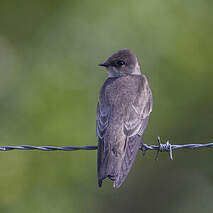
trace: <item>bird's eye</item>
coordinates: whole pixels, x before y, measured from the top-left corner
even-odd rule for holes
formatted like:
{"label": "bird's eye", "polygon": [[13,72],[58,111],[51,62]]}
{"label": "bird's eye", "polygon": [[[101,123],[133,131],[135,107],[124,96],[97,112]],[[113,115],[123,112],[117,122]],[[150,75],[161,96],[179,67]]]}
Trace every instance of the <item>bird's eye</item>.
{"label": "bird's eye", "polygon": [[120,60],[116,63],[120,66],[125,65],[125,62],[121,60]]}

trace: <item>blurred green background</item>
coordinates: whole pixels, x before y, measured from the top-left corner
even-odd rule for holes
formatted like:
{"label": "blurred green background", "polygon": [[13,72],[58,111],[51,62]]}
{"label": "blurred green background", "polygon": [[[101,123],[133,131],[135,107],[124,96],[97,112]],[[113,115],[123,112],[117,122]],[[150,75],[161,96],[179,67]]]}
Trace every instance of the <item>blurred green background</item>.
{"label": "blurred green background", "polygon": [[[213,18],[213,0],[155,0],[109,1],[29,0],[12,1],[0,0],[0,145],[19,145],[24,144],[35,145],[80,146],[97,144],[95,133],[95,116],[99,90],[107,76],[103,68],[96,66],[117,50],[124,48],[129,48],[136,53],[144,74],[148,77],[153,93],[154,107],[144,139],[147,144],[156,144],[156,138],[159,134],[164,141],[169,138],[172,144],[199,143],[211,142],[213,134],[212,130],[213,114],[212,82]],[[175,151],[175,161],[170,161],[168,155],[163,153],[159,157],[159,161],[154,161],[154,153],[149,151],[144,158],[140,153],[130,173],[121,188],[114,190],[110,181],[105,181],[101,189],[97,187],[96,160],[96,151],[60,152],[20,151],[0,152],[0,212],[21,213],[96,212],[151,212],[166,213],[213,212],[213,150],[204,149],[199,151],[195,150]]]}

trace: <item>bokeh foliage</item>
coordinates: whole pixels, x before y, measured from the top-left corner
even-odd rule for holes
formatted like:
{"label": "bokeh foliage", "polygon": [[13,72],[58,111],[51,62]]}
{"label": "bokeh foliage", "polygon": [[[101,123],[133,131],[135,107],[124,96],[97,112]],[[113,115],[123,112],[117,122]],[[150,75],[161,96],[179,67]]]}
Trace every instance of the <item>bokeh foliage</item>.
{"label": "bokeh foliage", "polygon": [[[143,73],[148,77],[153,92],[154,108],[143,140],[150,144],[155,143],[157,134],[175,144],[194,143],[206,143],[212,141],[213,101],[212,97],[213,85],[212,60],[213,38],[213,2],[209,0],[159,0],[106,1],[30,0],[12,1],[0,0],[0,137],[1,145],[18,145],[22,144],[39,145],[80,145],[95,145],[97,140],[95,134],[95,114],[99,90],[106,76],[102,68],[95,66],[119,49],[129,48],[135,52],[140,62]],[[213,151],[207,149],[200,151],[183,151],[175,153],[175,161],[169,161],[167,155],[161,154],[158,162],[153,161],[153,153],[149,153],[145,157],[139,156],[127,179],[120,189],[114,191],[110,182],[106,181],[102,189],[98,189],[96,173],[96,151],[60,152],[21,151],[1,152],[0,159],[1,164],[0,185],[0,212],[23,212],[52,212],[150,212],[212,212],[213,180]]]}

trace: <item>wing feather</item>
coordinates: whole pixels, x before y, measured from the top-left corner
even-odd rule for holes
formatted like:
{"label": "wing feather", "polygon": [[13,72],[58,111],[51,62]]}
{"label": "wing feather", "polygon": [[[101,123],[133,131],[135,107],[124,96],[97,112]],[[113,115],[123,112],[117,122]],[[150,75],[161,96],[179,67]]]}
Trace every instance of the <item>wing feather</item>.
{"label": "wing feather", "polygon": [[97,136],[102,139],[106,130],[108,126],[108,113],[109,111],[107,107],[102,106],[102,110],[101,108],[99,103],[98,102],[96,117],[96,136]]}
{"label": "wing feather", "polygon": [[127,109],[127,117],[125,121],[124,122],[124,131],[126,135],[130,137],[136,135],[136,134],[143,135],[143,133],[146,127],[146,119],[150,114],[152,110],[152,94],[148,84],[148,82],[144,76],[144,80],[141,83],[138,89],[137,94],[134,100]]}

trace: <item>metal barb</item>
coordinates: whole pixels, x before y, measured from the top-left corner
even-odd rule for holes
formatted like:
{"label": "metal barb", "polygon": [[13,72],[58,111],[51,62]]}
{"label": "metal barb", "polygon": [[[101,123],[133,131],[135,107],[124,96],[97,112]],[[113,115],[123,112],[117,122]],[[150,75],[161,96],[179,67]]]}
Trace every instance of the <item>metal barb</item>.
{"label": "metal barb", "polygon": [[157,139],[159,145],[158,148],[156,155],[155,160],[158,160],[159,152],[169,152],[170,160],[173,160],[173,157],[172,146],[169,142],[169,140],[167,140],[166,144],[162,144],[161,141],[160,136],[158,136]]}

